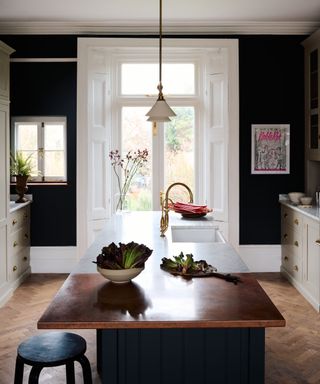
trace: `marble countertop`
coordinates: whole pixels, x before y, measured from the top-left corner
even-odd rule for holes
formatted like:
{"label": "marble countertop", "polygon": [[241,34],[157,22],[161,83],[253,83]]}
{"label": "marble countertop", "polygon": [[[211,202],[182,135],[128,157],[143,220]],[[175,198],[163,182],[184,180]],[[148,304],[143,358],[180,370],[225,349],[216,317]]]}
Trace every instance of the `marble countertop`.
{"label": "marble countertop", "polygon": [[30,204],[31,204],[32,201],[30,199],[29,201],[22,203],[17,203],[14,201],[10,201],[9,206],[9,213],[12,213]]}
{"label": "marble countertop", "polygon": [[295,204],[293,203],[289,200],[280,200],[280,202],[281,204],[290,208],[294,210],[311,218],[320,222],[320,207],[313,205],[311,207],[300,205]]}
{"label": "marble countertop", "polygon": [[195,260],[205,259],[208,263],[213,265],[217,268],[219,272],[248,272],[248,268],[231,245],[227,243],[214,243],[210,242],[206,243],[202,243],[173,242],[171,235],[171,227],[196,228],[216,228],[212,216],[196,219],[183,219],[181,215],[170,212],[169,227],[164,238],[160,237],[160,222],[161,212],[156,211],[154,212],[130,212],[121,214],[117,214],[113,216],[81,259],[74,272],[81,273],[96,272],[96,265],[91,263],[101,251],[102,247],[111,243],[126,242],[134,241],[138,243],[142,243],[154,250],[152,255],[146,264],[146,269],[153,261],[159,267],[162,257],[171,257],[178,254],[182,251],[185,253],[192,253]]}

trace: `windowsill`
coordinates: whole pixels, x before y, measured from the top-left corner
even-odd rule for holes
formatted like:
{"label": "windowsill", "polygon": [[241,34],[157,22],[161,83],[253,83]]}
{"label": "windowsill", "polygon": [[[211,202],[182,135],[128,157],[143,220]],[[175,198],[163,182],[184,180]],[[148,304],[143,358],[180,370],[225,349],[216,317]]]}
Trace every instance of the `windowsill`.
{"label": "windowsill", "polygon": [[[28,182],[27,185],[30,186],[67,186],[69,185],[68,182]],[[14,183],[10,183],[10,186],[14,186],[17,184],[13,182]]]}

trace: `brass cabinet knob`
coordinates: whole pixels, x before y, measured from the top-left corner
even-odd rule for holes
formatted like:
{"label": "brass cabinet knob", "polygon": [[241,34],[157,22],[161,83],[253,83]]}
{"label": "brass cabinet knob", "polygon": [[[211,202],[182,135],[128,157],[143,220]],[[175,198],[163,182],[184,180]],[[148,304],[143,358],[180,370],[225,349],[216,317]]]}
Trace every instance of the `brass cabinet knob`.
{"label": "brass cabinet knob", "polygon": [[17,266],[13,266],[12,270],[13,270],[14,273],[17,269]]}
{"label": "brass cabinet knob", "polygon": [[288,235],[288,234],[285,233],[283,237],[285,239],[287,239]]}
{"label": "brass cabinet knob", "polygon": [[15,247],[19,244],[17,243],[19,242],[15,241],[14,240],[13,247]]}
{"label": "brass cabinet knob", "polygon": [[314,242],[318,245],[320,245],[320,239],[319,239]]}
{"label": "brass cabinet knob", "polygon": [[285,256],[284,259],[286,261],[289,259],[288,256]]}
{"label": "brass cabinet knob", "polygon": [[300,220],[296,219],[294,220],[294,224],[299,225],[299,221]]}
{"label": "brass cabinet knob", "polygon": [[17,225],[17,220],[13,219],[12,223],[13,227],[16,223]]}
{"label": "brass cabinet knob", "polygon": [[298,271],[299,270],[297,265],[296,265],[292,268],[296,271]]}
{"label": "brass cabinet knob", "polygon": [[299,245],[298,241],[295,241],[294,244],[295,246],[299,247]]}

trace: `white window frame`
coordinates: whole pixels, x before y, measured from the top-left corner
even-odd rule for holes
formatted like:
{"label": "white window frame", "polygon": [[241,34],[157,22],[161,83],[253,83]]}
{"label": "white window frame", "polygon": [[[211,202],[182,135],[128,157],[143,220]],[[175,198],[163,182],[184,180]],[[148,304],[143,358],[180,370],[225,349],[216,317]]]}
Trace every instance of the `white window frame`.
{"label": "white window frame", "polygon": [[[166,100],[171,107],[194,107],[194,184],[195,185],[194,196],[195,200],[204,201],[204,190],[202,181],[203,175],[203,165],[201,145],[203,134],[202,130],[203,124],[201,109],[202,99],[205,91],[203,81],[201,74],[204,65],[201,54],[181,49],[167,49],[167,51],[163,56],[163,63],[193,63],[195,71],[194,78],[195,83],[194,94],[190,95],[166,95],[164,83],[164,92]],[[116,118],[113,125],[112,140],[112,148],[121,148],[122,139],[121,136],[121,111],[123,107],[137,107],[144,106],[151,107],[157,97],[157,79],[154,85],[155,94],[150,95],[123,95],[121,92],[121,68],[122,64],[135,63],[158,63],[158,55],[157,51],[151,53],[142,48],[135,49],[134,53],[118,54],[113,55],[112,67],[114,68],[113,75],[113,83],[114,85],[112,95]],[[164,147],[164,134],[163,123],[157,123],[158,127],[158,134],[152,136],[153,160],[152,167],[152,210],[159,210],[160,206],[159,191],[168,187],[164,185],[164,166],[163,151],[160,149]],[[110,197],[115,196],[117,192],[115,182],[113,184]],[[115,202],[112,202],[111,212],[115,210]]]}
{"label": "white window frame", "polygon": [[[67,136],[66,132],[67,128],[67,120],[65,116],[14,116],[11,120],[11,152],[15,153],[17,149],[17,131],[16,133],[17,126],[22,124],[29,125],[37,125],[38,143],[38,149],[37,151],[39,176],[34,176],[30,178],[29,182],[44,183],[67,183]],[[64,136],[64,172],[65,176],[60,176],[50,177],[45,175],[44,170],[44,162],[43,158],[42,153],[44,149],[44,139],[43,128],[45,124],[55,124],[55,123],[63,126]]]}

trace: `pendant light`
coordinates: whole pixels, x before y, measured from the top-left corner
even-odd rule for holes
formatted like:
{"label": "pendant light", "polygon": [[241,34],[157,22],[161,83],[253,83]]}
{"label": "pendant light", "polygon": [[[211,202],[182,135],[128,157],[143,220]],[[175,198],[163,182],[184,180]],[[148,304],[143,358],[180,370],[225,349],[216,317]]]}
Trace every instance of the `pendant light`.
{"label": "pendant light", "polygon": [[148,117],[147,121],[156,122],[165,122],[170,121],[169,117],[176,116],[174,112],[167,103],[164,98],[162,91],[163,88],[162,83],[162,0],[159,0],[160,7],[159,28],[159,83],[157,87],[159,92],[157,100],[153,106],[146,115]]}

